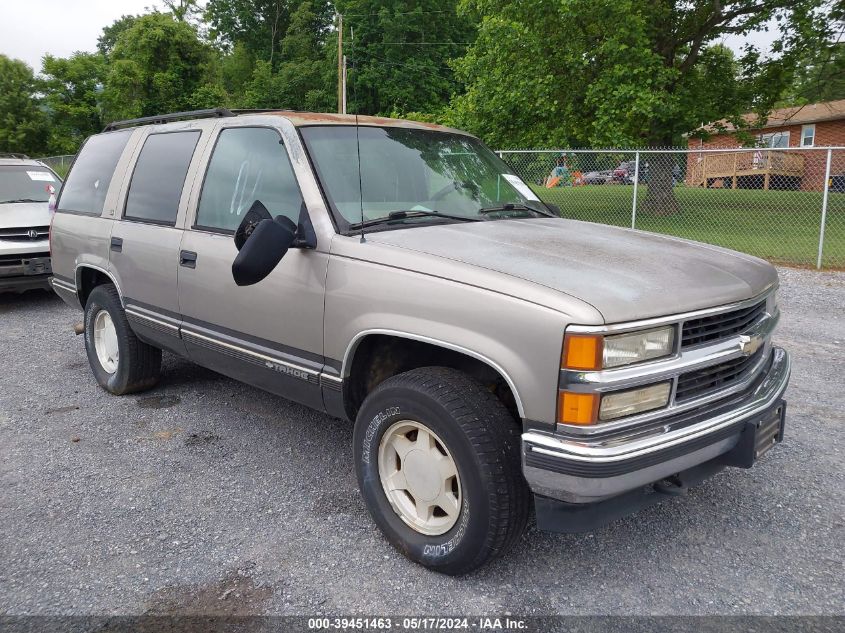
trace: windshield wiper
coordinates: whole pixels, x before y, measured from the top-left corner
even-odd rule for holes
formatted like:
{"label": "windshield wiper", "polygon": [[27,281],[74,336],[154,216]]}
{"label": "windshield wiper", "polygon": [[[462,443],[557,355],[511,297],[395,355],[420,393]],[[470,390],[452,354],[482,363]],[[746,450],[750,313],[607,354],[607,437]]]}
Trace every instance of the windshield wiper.
{"label": "windshield wiper", "polygon": [[19,199],[15,199],[0,201],[0,204],[21,203],[36,203],[47,202],[47,201],[31,199],[29,198],[23,198]]}
{"label": "windshield wiper", "polygon": [[552,214],[520,203],[507,203],[502,205],[486,207],[479,209],[478,214],[483,215],[499,212],[516,211],[525,211],[538,214],[547,217],[556,217]]}
{"label": "windshield wiper", "polygon": [[448,214],[437,211],[405,210],[391,211],[386,217],[368,220],[361,222],[350,224],[349,229],[359,229],[384,224],[395,221],[413,218],[438,218],[455,220],[460,221],[475,222],[482,221],[481,218]]}

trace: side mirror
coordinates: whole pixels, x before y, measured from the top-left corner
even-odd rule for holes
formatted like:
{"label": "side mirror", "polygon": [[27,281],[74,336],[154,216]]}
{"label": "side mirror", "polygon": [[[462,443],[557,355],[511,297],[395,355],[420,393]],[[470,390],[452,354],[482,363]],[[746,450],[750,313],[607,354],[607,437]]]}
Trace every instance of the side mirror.
{"label": "side mirror", "polygon": [[241,287],[255,284],[267,277],[277,266],[296,239],[297,227],[290,219],[284,216],[279,216],[274,220],[262,219],[251,232],[242,245],[238,254],[232,265],[232,274],[236,284]]}
{"label": "side mirror", "polygon": [[272,220],[272,215],[260,201],[256,200],[252,206],[245,215],[234,235],[234,239],[237,250],[240,251],[244,244],[261,221],[265,219]]}
{"label": "side mirror", "polygon": [[548,208],[554,213],[558,216],[562,216],[561,210],[559,206],[554,204],[545,203]]}

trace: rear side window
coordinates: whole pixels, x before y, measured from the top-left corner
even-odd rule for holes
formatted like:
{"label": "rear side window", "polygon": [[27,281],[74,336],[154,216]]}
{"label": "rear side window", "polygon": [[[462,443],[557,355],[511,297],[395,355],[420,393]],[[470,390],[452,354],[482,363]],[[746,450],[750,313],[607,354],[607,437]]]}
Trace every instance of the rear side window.
{"label": "rear side window", "polygon": [[151,134],[147,137],[136,164],[130,184],[124,214],[124,218],[165,225],[174,225],[187,172],[200,135],[199,131]]}
{"label": "rear side window", "polygon": [[195,226],[222,232],[234,232],[240,224],[243,217],[256,201],[260,201],[274,217],[284,215],[297,224],[302,203],[302,197],[287,153],[278,132],[267,128],[230,128],[222,131],[215,146],[207,171],[202,190]]}
{"label": "rear side window", "polygon": [[100,215],[103,211],[106,196],[118,161],[127,143],[132,131],[125,130],[89,137],[74,162],[71,170],[62,188],[58,202],[58,210],[94,215]]}

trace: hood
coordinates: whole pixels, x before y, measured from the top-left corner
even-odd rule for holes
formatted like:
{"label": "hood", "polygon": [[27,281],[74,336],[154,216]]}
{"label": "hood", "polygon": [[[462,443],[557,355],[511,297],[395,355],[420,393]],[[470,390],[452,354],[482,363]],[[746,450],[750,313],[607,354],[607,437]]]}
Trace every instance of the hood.
{"label": "hood", "polygon": [[51,221],[51,214],[49,210],[47,201],[38,203],[24,203],[0,204],[0,229],[9,228],[23,228],[43,226],[48,226]]}
{"label": "hood", "polygon": [[762,260],[722,248],[661,235],[592,223],[550,218],[545,219],[505,220],[432,226],[372,233],[366,237],[370,241],[423,253],[494,271],[573,296],[595,307],[608,323],[643,319],[722,305],[756,296],[777,284],[777,273],[773,266]]}

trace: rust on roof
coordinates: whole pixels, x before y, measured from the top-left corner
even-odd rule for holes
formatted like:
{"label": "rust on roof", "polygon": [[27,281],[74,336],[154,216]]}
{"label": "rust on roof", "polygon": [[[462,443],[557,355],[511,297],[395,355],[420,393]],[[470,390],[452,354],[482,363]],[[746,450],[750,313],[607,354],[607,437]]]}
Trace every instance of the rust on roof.
{"label": "rust on roof", "polygon": [[[374,116],[332,113],[318,113],[281,110],[277,111],[260,113],[268,115],[286,117],[294,126],[319,125],[355,125],[357,120],[358,125],[386,127],[399,127],[411,129],[426,129],[463,134],[467,135],[468,133],[434,123]],[[249,116],[248,112],[240,116]]]}
{"label": "rust on roof", "polygon": [[[750,130],[793,125],[799,125],[834,120],[845,119],[845,99],[776,109],[772,111],[764,121],[758,121],[758,116],[752,112],[741,116]],[[721,133],[736,132],[736,127],[725,119],[705,125],[701,129],[713,133]]]}

